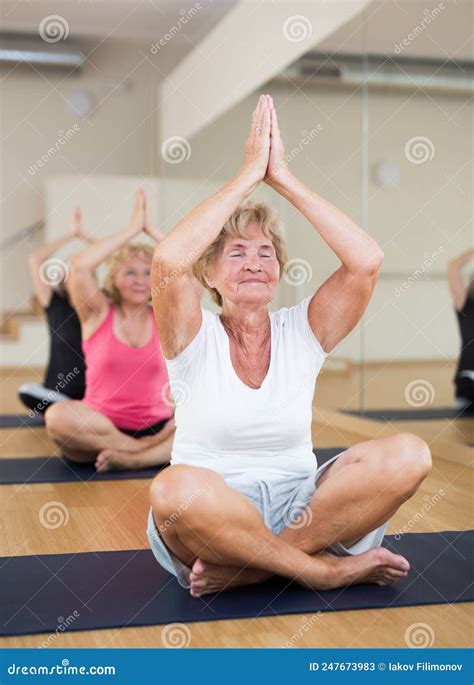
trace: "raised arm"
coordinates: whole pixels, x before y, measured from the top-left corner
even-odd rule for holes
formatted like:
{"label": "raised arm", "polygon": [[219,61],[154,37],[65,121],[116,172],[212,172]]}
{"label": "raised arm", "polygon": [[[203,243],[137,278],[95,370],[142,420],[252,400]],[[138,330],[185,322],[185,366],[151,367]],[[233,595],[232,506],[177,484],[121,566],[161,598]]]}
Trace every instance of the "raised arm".
{"label": "raised arm", "polygon": [[308,311],[309,322],[314,333],[326,352],[330,352],[357,324],[366,308],[372,294],[383,259],[383,253],[376,241],[346,215],[329,202],[308,188],[291,173],[287,166],[275,108],[271,99],[271,145],[269,165],[265,181],[298,209],[313,226],[340,260],[342,264],[320,287],[311,299]]}
{"label": "raised arm", "polygon": [[[63,236],[45,244],[33,252],[29,257],[29,267],[36,297],[40,305],[44,308],[48,307],[51,301],[53,288],[57,282],[49,282],[47,275],[47,269],[45,263],[56,252],[63,246],[76,239],[86,239],[82,231],[81,214],[80,209],[76,208],[73,214],[68,232]],[[56,267],[60,267],[59,263]]]}
{"label": "raised arm", "polygon": [[463,281],[462,270],[465,264],[469,262],[474,257],[474,249],[470,249],[449,262],[448,265],[448,279],[451,296],[454,307],[458,310],[462,310],[466,301],[468,288]]}
{"label": "raised arm", "polygon": [[[131,240],[143,230],[145,221],[144,206],[144,195],[141,189],[136,193],[134,209],[129,225],[123,230],[102,240],[95,241],[82,251],[73,256],[71,263],[70,290],[73,304],[83,325],[89,329],[94,329],[98,324],[108,308],[108,301],[98,284],[95,277],[95,269],[114,252]],[[86,338],[89,334],[85,330]]]}
{"label": "raised arm", "polygon": [[200,204],[170,231],[155,248],[152,270],[152,297],[156,321],[160,335],[160,342],[164,356],[169,359],[176,357],[195,337],[201,325],[201,311],[199,293],[193,284],[192,267],[204,252],[218,236],[224,224],[236,208],[257,186],[264,179],[269,159],[270,114],[269,105],[265,96],[261,96],[253,115],[251,128],[245,147],[245,161],[237,176],[209,198]]}

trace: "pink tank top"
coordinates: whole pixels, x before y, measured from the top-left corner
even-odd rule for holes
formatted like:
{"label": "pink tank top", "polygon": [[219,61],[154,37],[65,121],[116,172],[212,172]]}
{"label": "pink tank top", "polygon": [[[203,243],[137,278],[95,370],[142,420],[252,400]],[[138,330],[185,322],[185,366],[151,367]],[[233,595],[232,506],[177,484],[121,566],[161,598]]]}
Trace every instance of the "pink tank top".
{"label": "pink tank top", "polygon": [[[173,415],[172,408],[163,401],[170,395],[163,388],[168,381],[168,374],[159,343],[158,333],[154,320],[152,337],[148,344],[140,348],[135,348],[121,341],[115,336],[113,326],[115,306],[110,305],[106,319],[90,338],[82,341],[82,345],[86,364],[86,391],[83,400],[88,406],[109,418],[116,427],[141,430]],[[149,315],[153,317],[152,308]]]}

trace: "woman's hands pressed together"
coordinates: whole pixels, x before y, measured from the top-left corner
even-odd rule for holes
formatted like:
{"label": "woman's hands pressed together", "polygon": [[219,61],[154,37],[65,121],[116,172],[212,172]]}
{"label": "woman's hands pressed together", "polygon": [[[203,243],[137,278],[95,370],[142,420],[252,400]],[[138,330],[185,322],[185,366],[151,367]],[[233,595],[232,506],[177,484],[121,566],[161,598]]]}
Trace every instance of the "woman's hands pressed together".
{"label": "woman's hands pressed together", "polygon": [[271,96],[265,96],[268,98],[271,117],[270,140],[270,148],[269,159],[266,174],[264,180],[267,184],[273,187],[284,182],[285,177],[289,174],[289,171],[285,155],[284,147],[280,132],[276,110]]}
{"label": "woman's hands pressed together", "polygon": [[267,96],[261,95],[256,108],[253,113],[251,125],[249,134],[245,144],[245,159],[240,174],[248,180],[252,186],[253,191],[266,175],[270,152],[270,139],[271,117],[269,101]]}
{"label": "woman's hands pressed together", "polygon": [[279,127],[277,115],[273,100],[270,95],[261,95],[253,114],[250,131],[245,146],[245,160],[239,175],[245,177],[251,184],[250,193],[263,181],[276,189],[283,185],[290,172],[285,157],[284,147]]}

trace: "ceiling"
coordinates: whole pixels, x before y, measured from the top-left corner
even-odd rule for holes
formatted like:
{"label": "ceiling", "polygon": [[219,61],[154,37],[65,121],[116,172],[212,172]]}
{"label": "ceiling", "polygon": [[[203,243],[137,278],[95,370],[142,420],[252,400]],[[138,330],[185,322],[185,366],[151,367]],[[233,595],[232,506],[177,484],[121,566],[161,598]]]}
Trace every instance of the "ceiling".
{"label": "ceiling", "polygon": [[73,38],[121,39],[151,41],[157,41],[174,27],[181,26],[182,30],[176,31],[171,42],[184,45],[191,50],[226,13],[238,0],[33,0],[20,2],[16,0],[1,0],[2,31],[37,32],[41,21],[46,17],[58,15],[66,20],[69,30],[69,36]]}
{"label": "ceiling", "polygon": [[[103,40],[158,41],[173,27],[180,26],[170,42],[173,50],[183,58],[239,0],[24,0],[1,0],[2,30],[7,31],[37,33],[41,21],[46,17],[57,14],[67,22],[70,37]],[[356,17],[344,25],[317,47],[318,51],[338,52],[358,52],[363,51],[392,54],[396,53],[396,45],[418,28],[424,26],[403,50],[403,55],[442,58],[474,59],[472,31],[474,4],[469,0],[447,0],[428,3],[424,0],[373,0],[365,14]],[[270,12],[273,3],[286,1],[289,11],[304,13],[304,2],[285,0],[243,0],[249,7],[250,17],[253,3],[268,2]],[[440,7],[439,13],[426,23],[427,14]],[[354,0],[333,0],[339,2]],[[185,14],[188,19],[183,23]]]}

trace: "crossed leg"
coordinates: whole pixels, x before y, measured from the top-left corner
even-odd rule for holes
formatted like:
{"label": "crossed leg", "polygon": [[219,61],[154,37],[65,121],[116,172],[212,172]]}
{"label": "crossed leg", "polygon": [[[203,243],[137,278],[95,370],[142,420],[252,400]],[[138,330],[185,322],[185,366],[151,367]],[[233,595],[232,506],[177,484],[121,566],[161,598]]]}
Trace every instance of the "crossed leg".
{"label": "crossed leg", "polygon": [[339,541],[348,547],[390,518],[406,500],[414,494],[431,469],[431,456],[427,444],[417,436],[409,433],[403,433],[393,437],[361,443],[350,448],[326,470],[318,482],[318,487],[309,505],[308,525],[289,527],[278,536],[273,535],[265,526],[258,510],[240,493],[228,487],[223,479],[211,470],[188,466],[175,466],[159,474],[152,483],[150,494],[154,519],[163,540],[176,557],[191,568],[191,595],[198,596],[233,586],[258,582],[274,574],[279,574],[318,589],[325,589],[360,582],[390,583],[407,574],[409,565],[405,559],[380,547],[356,556],[338,557],[322,550]]}
{"label": "crossed leg", "polygon": [[145,438],[136,439],[119,431],[108,418],[92,409],[82,401],[71,400],[53,404],[45,413],[46,428],[48,435],[58,446],[64,456],[73,461],[81,463],[95,463],[97,470],[102,471],[111,469],[140,468],[167,463],[170,458],[174,432],[174,421],[170,420],[159,434]]}

